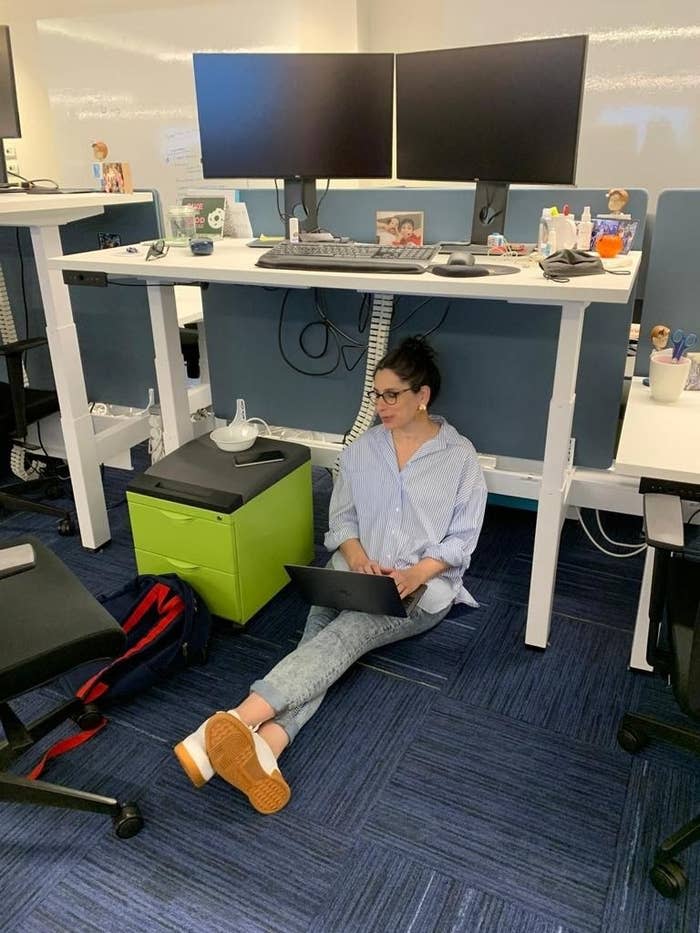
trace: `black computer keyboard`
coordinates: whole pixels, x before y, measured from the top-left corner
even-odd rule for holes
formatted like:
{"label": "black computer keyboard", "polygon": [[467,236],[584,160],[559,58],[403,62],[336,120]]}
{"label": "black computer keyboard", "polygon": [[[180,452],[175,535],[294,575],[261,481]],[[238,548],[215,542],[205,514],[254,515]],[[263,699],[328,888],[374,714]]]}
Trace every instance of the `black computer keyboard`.
{"label": "black computer keyboard", "polygon": [[310,243],[296,243],[282,242],[260,256],[256,265],[267,268],[349,271],[420,273],[426,272],[439,250],[439,245],[397,247],[366,244]]}

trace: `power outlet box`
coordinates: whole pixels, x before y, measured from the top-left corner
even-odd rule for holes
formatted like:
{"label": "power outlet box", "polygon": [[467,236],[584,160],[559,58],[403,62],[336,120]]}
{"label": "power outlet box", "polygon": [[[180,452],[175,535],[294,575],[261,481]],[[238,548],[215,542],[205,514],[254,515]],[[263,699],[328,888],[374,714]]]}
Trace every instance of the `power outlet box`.
{"label": "power outlet box", "polygon": [[66,285],[80,286],[107,287],[108,283],[107,274],[101,271],[63,270],[63,280]]}

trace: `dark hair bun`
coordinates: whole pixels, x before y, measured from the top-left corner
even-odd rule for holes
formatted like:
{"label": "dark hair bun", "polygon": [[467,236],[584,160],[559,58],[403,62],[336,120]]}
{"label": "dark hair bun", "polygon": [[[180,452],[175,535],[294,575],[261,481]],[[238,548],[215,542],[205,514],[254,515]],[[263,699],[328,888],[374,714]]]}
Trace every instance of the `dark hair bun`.
{"label": "dark hair bun", "polygon": [[436,354],[434,350],[426,340],[421,336],[410,336],[403,339],[397,350],[434,360]]}
{"label": "dark hair bun", "polygon": [[437,366],[435,349],[421,336],[412,336],[403,339],[395,349],[389,351],[377,366],[375,372],[384,368],[391,369],[405,381],[411,384],[415,391],[425,384],[431,389],[430,403],[434,402],[438,395],[441,383],[441,377]]}

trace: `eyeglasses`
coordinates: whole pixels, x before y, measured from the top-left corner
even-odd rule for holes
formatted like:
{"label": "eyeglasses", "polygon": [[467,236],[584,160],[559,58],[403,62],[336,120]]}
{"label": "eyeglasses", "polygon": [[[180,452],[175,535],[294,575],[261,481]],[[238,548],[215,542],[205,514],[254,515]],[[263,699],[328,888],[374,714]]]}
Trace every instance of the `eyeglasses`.
{"label": "eyeglasses", "polygon": [[163,239],[159,239],[150,245],[145,258],[146,261],[163,258],[168,253],[169,247]]}
{"label": "eyeglasses", "polygon": [[380,393],[375,390],[371,390],[366,393],[367,398],[375,405],[381,399],[388,405],[395,405],[399,396],[404,393],[412,390],[413,391],[411,387],[397,391],[389,390]]}

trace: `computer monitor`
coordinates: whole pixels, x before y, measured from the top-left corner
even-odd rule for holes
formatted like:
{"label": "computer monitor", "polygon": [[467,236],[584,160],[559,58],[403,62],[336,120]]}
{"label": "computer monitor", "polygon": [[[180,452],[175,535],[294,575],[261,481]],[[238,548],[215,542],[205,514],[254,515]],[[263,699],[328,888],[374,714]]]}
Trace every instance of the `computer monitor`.
{"label": "computer monitor", "polygon": [[588,36],[577,36],[401,54],[396,55],[397,133],[397,177],[407,179],[477,182],[471,241],[482,245],[490,232],[503,232],[509,184],[574,184]]}
{"label": "computer monitor", "polygon": [[294,207],[301,205],[306,215],[302,228],[317,230],[316,178],[389,178],[392,173],[393,92],[393,54],[377,53],[194,53],[193,62],[204,178],[280,178],[284,180],[286,218],[294,213]]}
{"label": "computer monitor", "polygon": [[[1,25],[0,30],[0,142],[6,138],[17,138],[21,136],[12,54],[10,39],[9,26]],[[0,186],[7,185],[7,176],[4,152],[4,147],[0,143]]]}

